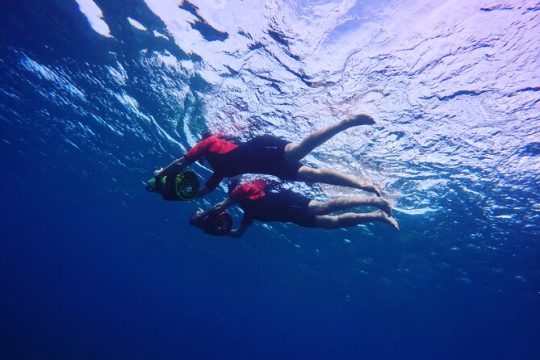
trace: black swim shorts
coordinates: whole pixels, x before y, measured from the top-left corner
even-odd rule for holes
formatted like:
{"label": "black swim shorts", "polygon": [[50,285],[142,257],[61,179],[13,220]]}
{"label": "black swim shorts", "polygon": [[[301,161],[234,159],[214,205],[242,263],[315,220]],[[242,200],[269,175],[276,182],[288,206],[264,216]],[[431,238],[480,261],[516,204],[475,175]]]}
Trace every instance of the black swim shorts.
{"label": "black swim shorts", "polygon": [[241,145],[241,157],[244,162],[246,173],[257,173],[273,175],[285,180],[296,180],[298,172],[302,164],[296,161],[288,161],[285,157],[285,147],[290,142],[270,135],[263,136],[259,136]]}
{"label": "black swim shorts", "polygon": [[308,227],[316,227],[316,220],[315,215],[310,214],[308,206],[311,199],[304,196],[291,190],[280,189],[275,191],[268,191],[266,195],[253,211],[253,218],[263,221],[270,221],[289,222]]}

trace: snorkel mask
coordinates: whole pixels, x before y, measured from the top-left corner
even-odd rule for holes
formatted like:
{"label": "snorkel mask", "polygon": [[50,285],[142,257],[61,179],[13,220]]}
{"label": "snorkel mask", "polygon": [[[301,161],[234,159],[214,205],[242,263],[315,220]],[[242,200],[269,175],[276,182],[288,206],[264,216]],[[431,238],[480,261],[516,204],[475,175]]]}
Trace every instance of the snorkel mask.
{"label": "snorkel mask", "polygon": [[199,181],[197,175],[193,172],[188,170],[175,175],[171,175],[158,177],[153,177],[148,180],[146,188],[148,191],[160,193],[165,200],[176,201],[188,201],[192,199],[197,195],[199,187]]}
{"label": "snorkel mask", "polygon": [[204,214],[204,213],[200,208],[190,219],[190,224],[196,226],[208,234],[216,236],[220,236],[228,234],[232,228],[232,217],[228,212],[224,211],[217,213]]}

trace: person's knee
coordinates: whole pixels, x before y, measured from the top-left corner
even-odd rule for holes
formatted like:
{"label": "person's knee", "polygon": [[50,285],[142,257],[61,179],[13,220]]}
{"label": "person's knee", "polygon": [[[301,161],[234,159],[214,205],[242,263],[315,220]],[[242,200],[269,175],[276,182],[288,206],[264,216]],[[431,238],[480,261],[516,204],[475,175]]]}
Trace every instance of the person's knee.
{"label": "person's knee", "polygon": [[313,215],[320,215],[326,213],[326,204],[323,202],[313,200],[309,202],[308,207],[308,211]]}
{"label": "person's knee", "polygon": [[320,169],[316,168],[317,169],[311,169],[310,175],[313,182],[328,182],[332,180],[335,176],[335,174],[334,170],[325,168]]}
{"label": "person's knee", "polygon": [[310,182],[311,181],[316,181],[321,178],[322,173],[320,169],[317,169],[306,166],[303,166],[299,169],[298,174],[298,179],[304,181]]}
{"label": "person's knee", "polygon": [[289,161],[298,161],[298,152],[299,144],[295,143],[289,143],[285,146],[284,150],[284,154],[285,158]]}
{"label": "person's knee", "polygon": [[316,216],[316,225],[321,228],[330,229],[334,229],[339,226],[338,225],[337,216],[323,215],[321,216]]}

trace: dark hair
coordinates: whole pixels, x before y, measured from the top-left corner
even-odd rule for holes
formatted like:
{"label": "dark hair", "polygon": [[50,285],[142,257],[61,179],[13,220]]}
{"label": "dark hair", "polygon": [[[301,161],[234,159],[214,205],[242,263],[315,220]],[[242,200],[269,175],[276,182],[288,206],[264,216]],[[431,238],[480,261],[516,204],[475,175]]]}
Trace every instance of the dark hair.
{"label": "dark hair", "polygon": [[197,216],[197,214],[193,214],[190,219],[189,224],[196,226],[208,234],[216,236],[220,236],[228,234],[232,228],[232,218],[228,212],[224,211],[218,213],[217,212],[206,214],[202,216]]}

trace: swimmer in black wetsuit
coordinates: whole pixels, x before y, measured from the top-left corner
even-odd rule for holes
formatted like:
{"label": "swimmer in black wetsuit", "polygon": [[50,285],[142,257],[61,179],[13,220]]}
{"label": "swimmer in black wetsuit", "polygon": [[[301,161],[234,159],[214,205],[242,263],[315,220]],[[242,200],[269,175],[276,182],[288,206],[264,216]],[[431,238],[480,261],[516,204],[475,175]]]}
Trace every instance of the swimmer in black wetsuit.
{"label": "swimmer in black wetsuit", "polygon": [[[192,216],[190,223],[213,235],[240,237],[254,220],[265,222],[290,222],[306,227],[315,227],[329,229],[349,227],[364,223],[376,221],[384,222],[392,226],[395,230],[400,230],[397,221],[391,215],[391,208],[389,203],[381,197],[371,196],[357,196],[336,198],[323,202],[314,200],[290,190],[274,189],[264,180],[258,179],[236,186],[224,201],[216,205],[210,210],[205,212],[201,208]],[[238,229],[233,229],[220,226],[219,218],[230,217],[224,210],[236,204],[244,210],[244,217]],[[358,213],[350,212],[331,216],[330,213],[365,205],[377,207],[378,211],[366,213]]]}
{"label": "swimmer in black wetsuit", "polygon": [[367,180],[352,176],[333,169],[314,169],[298,162],[315,148],[325,142],[338,133],[354,126],[375,124],[374,119],[368,115],[357,115],[312,133],[299,143],[294,143],[269,135],[256,137],[248,142],[240,143],[233,143],[217,136],[209,136],[198,143],[186,153],[184,157],[175,161],[164,169],[160,169],[155,172],[156,177],[172,175],[180,172],[195,161],[205,158],[212,167],[213,174],[199,193],[198,197],[202,196],[215,189],[224,178],[249,173],[266,174],[276,176],[283,180],[310,182],[316,182],[356,188],[372,192],[380,197],[381,193],[379,186]]}

